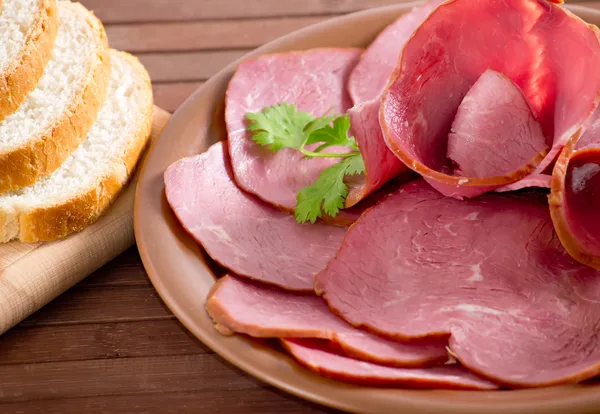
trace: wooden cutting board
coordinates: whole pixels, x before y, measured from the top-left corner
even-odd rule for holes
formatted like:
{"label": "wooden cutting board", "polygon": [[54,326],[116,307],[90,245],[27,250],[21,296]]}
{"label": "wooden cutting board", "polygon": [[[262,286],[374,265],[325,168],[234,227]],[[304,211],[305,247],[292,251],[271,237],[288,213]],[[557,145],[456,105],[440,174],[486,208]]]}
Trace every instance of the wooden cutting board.
{"label": "wooden cutting board", "polygon": [[[132,182],[128,185],[103,217],[83,231],[59,241],[29,244],[17,242],[0,244],[0,334],[7,330],[40,308],[133,245],[134,241],[133,220],[133,206],[135,187],[135,176]],[[151,140],[155,140],[160,133],[171,115],[155,106]]]}

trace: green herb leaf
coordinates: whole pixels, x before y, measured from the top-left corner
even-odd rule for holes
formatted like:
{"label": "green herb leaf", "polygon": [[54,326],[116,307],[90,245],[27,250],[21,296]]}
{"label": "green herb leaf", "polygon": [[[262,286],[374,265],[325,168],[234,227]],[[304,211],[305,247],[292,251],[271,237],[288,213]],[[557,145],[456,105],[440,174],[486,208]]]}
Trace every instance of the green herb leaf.
{"label": "green herb leaf", "polygon": [[[306,158],[336,158],[342,160],[325,170],[312,185],[304,188],[298,193],[295,214],[297,221],[302,223],[308,221],[313,223],[324,214],[335,217],[343,206],[349,190],[343,179],[349,175],[363,174],[365,169],[364,162],[354,137],[349,137],[350,119],[348,115],[329,115],[331,109],[324,115],[316,118],[308,113],[297,111],[296,106],[284,103],[265,108],[262,112],[247,114],[248,128],[255,142],[274,151],[284,148],[298,149]],[[345,147],[351,150],[350,152],[322,152],[330,146]],[[311,152],[305,145],[320,144]]]}
{"label": "green herb leaf", "polygon": [[320,142],[325,143],[314,152],[319,152],[325,144],[328,146],[344,146],[357,149],[354,137],[348,137],[348,132],[350,128],[350,119],[348,115],[342,115],[333,120],[333,126],[330,126],[329,123],[318,129],[313,131],[309,136],[306,143],[308,145]]}
{"label": "green herb leaf", "polygon": [[344,180],[345,176],[350,175],[357,175],[365,172],[365,168],[363,159],[359,152],[356,155],[345,159],[323,171],[313,184],[304,188],[298,193],[297,200],[297,205],[295,211],[295,216],[298,222],[303,223],[307,221],[314,223],[318,217],[322,216],[323,212],[332,217],[335,217],[343,207],[346,198],[348,194],[348,188]]}
{"label": "green herb leaf", "polygon": [[313,121],[314,117],[306,112],[297,111],[295,105],[290,105],[283,103],[281,104],[266,108],[262,112],[246,114],[246,118],[249,122],[248,129],[252,134],[252,139],[257,143],[264,146],[268,146],[270,150],[275,151],[285,148],[289,148],[298,149],[304,147],[307,137],[305,130],[306,126]]}

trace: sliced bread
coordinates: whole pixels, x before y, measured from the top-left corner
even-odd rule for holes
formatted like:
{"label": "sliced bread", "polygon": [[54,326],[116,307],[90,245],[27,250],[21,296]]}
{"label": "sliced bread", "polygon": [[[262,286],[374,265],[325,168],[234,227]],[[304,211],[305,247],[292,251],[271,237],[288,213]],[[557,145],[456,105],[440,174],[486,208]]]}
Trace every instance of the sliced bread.
{"label": "sliced bread", "polygon": [[46,66],[50,59],[58,28],[58,22],[56,14],[56,0],[2,0],[0,4],[0,71],[0,121],[15,112],[23,102],[28,94],[35,88]]}
{"label": "sliced bread", "polygon": [[136,58],[123,52],[111,51],[111,75],[107,98],[85,140],[54,173],[41,179],[33,185],[0,197],[0,241],[4,242],[14,239],[29,242],[53,240],[81,230],[99,218],[126,183],[150,135],[153,105],[152,92],[149,75]]}
{"label": "sliced bread", "polygon": [[0,194],[33,184],[39,177],[47,175],[56,170],[85,137],[105,99],[107,86],[110,75],[110,57],[107,39],[100,21],[80,4],[67,1],[59,1],[57,9],[59,27],[51,59],[36,87],[26,98],[18,110],[0,123]]}

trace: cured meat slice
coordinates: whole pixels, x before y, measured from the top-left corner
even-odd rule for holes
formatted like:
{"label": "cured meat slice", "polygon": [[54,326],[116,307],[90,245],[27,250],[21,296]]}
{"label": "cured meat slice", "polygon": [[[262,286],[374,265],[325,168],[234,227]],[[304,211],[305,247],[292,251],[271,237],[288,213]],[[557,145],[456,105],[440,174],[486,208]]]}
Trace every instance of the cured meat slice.
{"label": "cured meat slice", "polygon": [[[594,113],[586,122],[583,134],[575,134],[573,139],[577,140],[574,149],[579,150],[590,148],[596,148],[600,147],[600,107],[597,107]],[[536,172],[515,183],[500,188],[496,191],[510,191],[530,187],[534,187],[551,188],[551,181],[552,177],[549,171],[546,173],[537,173],[543,169],[537,167]],[[565,172],[565,163],[573,154],[573,146],[570,146],[570,149],[563,151],[560,163],[563,165],[557,169],[559,175],[561,171]],[[579,141],[576,137],[580,137]],[[568,249],[571,253],[573,251]]]}
{"label": "cured meat slice", "polygon": [[344,381],[367,385],[394,386],[402,386],[420,388],[441,388],[456,389],[489,390],[498,389],[497,385],[478,377],[459,365],[448,365],[426,368],[400,368],[388,367],[365,362],[339,355],[314,343],[303,340],[284,339],[280,341],[284,347],[295,359],[308,368],[324,376]]}
{"label": "cured meat slice", "polygon": [[317,277],[314,289],[324,297],[332,309],[353,325],[393,338],[449,338],[450,351],[464,366],[496,382],[514,387],[543,386],[584,380],[600,373],[600,350],[597,341],[600,332],[600,272],[576,262],[565,252],[553,229],[544,195],[536,192],[521,194],[489,194],[466,202],[442,196],[423,181],[419,180],[405,185],[362,216],[349,231],[337,255]]}
{"label": "cured meat slice", "polygon": [[585,131],[581,136],[579,140],[576,142],[575,149],[579,150],[589,148],[596,148],[600,147],[600,107],[599,107],[589,119],[586,126]]}
{"label": "cured meat slice", "polygon": [[515,191],[523,189],[536,187],[539,188],[545,188],[549,189],[551,186],[551,175],[545,174],[538,174],[534,173],[514,183],[504,186],[500,187],[495,190],[498,192],[504,192]]}
{"label": "cured meat slice", "polygon": [[598,217],[600,206],[600,137],[597,125],[591,127],[579,140],[577,135],[566,145],[557,162],[553,173],[551,193],[549,198],[552,219],[557,233],[565,249],[578,261],[600,270],[600,221]]}
{"label": "cured meat slice", "polygon": [[[488,69],[503,73],[520,88],[537,115],[551,150],[539,164],[539,175],[552,162],[568,138],[581,127],[597,105],[600,87],[600,44],[595,29],[559,6],[540,0],[491,0],[487,1],[453,0],[443,4],[434,10],[405,45],[402,56],[382,96],[380,119],[387,145],[410,168],[419,173],[446,194],[457,196],[472,196],[478,193],[473,187],[486,191],[514,182],[530,170],[530,166],[524,166],[517,174],[488,176],[484,178],[451,176],[451,167],[446,157],[448,133],[460,103],[477,79]],[[477,152],[471,155],[477,160]]]}
{"label": "cured meat slice", "polygon": [[448,139],[447,157],[453,162],[454,175],[481,178],[497,175],[511,175],[526,165],[530,165],[529,170],[533,169],[532,163],[540,162],[539,155],[544,154],[547,147],[542,129],[527,101],[517,86],[503,74],[487,69],[469,91],[458,108]]}
{"label": "cured meat slice", "polygon": [[445,341],[433,341],[408,344],[390,340],[356,329],[330,311],[323,299],[313,294],[300,294],[249,282],[230,276],[225,276],[216,283],[207,299],[206,308],[221,333],[228,334],[236,332],[256,337],[277,338],[316,338],[329,340],[349,355],[359,359],[387,365],[409,367],[434,365],[448,361]]}
{"label": "cured meat slice", "polygon": [[248,132],[245,117],[248,112],[258,112],[273,105],[282,103],[295,104],[299,110],[320,116],[329,111],[334,114],[344,113],[352,106],[346,87],[348,76],[358,60],[361,49],[315,49],[304,52],[268,55],[245,61],[240,64],[227,89],[225,117],[229,141],[229,149],[236,181],[241,188],[280,208],[290,211],[295,209],[297,192],[316,181],[321,172],[340,160],[324,158],[305,159],[300,152],[289,148],[273,152],[255,143]]}
{"label": "cured meat slice", "polygon": [[402,16],[382,31],[379,35],[363,53],[358,63],[352,72],[348,84],[348,90],[355,105],[378,98],[383,91],[398,61],[404,45],[415,31],[432,11],[445,0],[430,0],[423,5],[416,7],[410,12]]}
{"label": "cured meat slice", "polygon": [[378,117],[380,104],[377,99],[352,107],[348,112],[352,124],[351,132],[355,138],[364,160],[366,172],[359,182],[355,182],[350,185],[348,197],[346,199],[346,207],[352,206],[380,188],[387,182],[407,170],[406,166],[388,149],[383,138],[383,134],[381,130]]}
{"label": "cured meat slice", "polygon": [[312,291],[315,274],[323,268],[339,247],[346,232],[344,228],[318,224],[298,224],[292,215],[280,211],[248,194],[243,192],[235,185],[222,143],[217,143],[203,154],[183,159],[170,166],[165,173],[165,189],[167,200],[184,228],[203,246],[208,254],[217,262],[240,275],[292,290]]}

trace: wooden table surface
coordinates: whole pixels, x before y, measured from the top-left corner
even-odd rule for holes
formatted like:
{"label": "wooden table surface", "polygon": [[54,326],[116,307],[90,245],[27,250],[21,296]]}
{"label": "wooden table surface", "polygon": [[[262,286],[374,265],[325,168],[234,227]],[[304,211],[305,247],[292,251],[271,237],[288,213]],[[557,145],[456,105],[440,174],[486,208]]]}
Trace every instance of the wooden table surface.
{"label": "wooden table surface", "polygon": [[[148,280],[136,249],[131,249],[0,338],[0,413],[214,413],[313,413],[333,411],[299,400],[258,381],[225,362],[187,332],[163,304]],[[223,66],[263,43],[297,29],[339,14],[374,6],[394,4],[396,0],[82,0],[103,20],[112,47],[135,53],[147,67],[153,80],[156,104],[172,112],[194,90]],[[586,2],[600,6],[600,1]]]}

